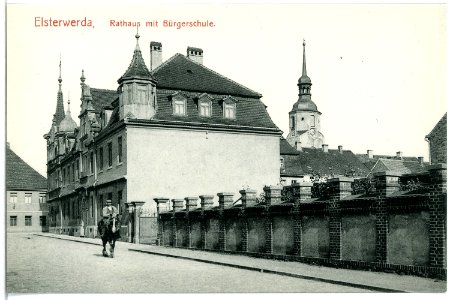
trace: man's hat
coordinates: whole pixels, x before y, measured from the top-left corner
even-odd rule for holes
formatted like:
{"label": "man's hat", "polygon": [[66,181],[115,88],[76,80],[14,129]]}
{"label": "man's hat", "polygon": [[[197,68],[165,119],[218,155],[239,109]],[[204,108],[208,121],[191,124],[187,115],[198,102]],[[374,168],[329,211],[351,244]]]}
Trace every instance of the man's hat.
{"label": "man's hat", "polygon": [[112,200],[111,199],[107,199],[106,202],[106,204],[111,203],[112,203]]}

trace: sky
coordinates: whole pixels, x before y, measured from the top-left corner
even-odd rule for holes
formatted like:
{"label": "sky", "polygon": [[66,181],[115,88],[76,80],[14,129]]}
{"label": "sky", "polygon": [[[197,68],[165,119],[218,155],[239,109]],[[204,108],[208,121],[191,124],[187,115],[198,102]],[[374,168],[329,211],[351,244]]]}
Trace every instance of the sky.
{"label": "sky", "polygon": [[[205,66],[263,95],[262,99],[272,119],[286,136],[289,128],[288,114],[298,97],[297,79],[301,76],[302,62],[302,40],[306,41],[307,72],[312,81],[312,98],[321,113],[322,132],[330,149],[336,149],[339,145],[356,153],[365,153],[369,148],[375,154],[392,155],[401,150],[405,156],[422,156],[428,161],[428,144],[424,139],[447,110],[446,6],[438,4],[309,4],[262,4],[156,5],[112,4],[108,6],[85,3],[77,6],[65,5],[8,4],[7,8],[6,53],[6,139],[14,151],[41,174],[46,175],[46,143],[43,135],[49,131],[56,106],[60,56],[62,63],[62,88],[66,111],[69,97],[72,117],[79,125],[81,69],[85,71],[86,83],[94,88],[117,89],[117,80],[128,68],[136,42],[136,27],[111,27],[111,20],[139,22],[140,46],[145,62],[149,64],[149,45],[151,41],[162,42],[164,62],[176,53],[186,54],[187,46],[203,48]],[[36,17],[58,19],[92,20],[93,27],[36,27]],[[162,26],[163,20],[184,21],[212,21],[216,26],[207,28],[170,28]],[[157,20],[159,27],[146,27],[144,22]]]}

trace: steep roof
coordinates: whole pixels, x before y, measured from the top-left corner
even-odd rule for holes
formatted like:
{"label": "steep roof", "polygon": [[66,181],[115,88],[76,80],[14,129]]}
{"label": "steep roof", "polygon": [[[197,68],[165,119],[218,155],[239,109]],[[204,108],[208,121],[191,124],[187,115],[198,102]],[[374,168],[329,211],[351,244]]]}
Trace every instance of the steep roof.
{"label": "steep roof", "polygon": [[143,59],[141,51],[139,47],[138,38],[139,40],[139,34],[136,34],[136,40],[137,38],[136,46],[132,59],[128,68],[124,74],[119,78],[118,82],[120,83],[124,80],[131,79],[141,79],[154,80]]}
{"label": "steep roof", "polygon": [[40,174],[25,162],[16,154],[8,147],[6,147],[6,173],[5,171],[6,179],[6,190],[38,190],[47,189],[47,181],[45,177]]}
{"label": "steep roof", "polygon": [[299,153],[298,151],[291,146],[285,138],[281,137],[280,140],[280,155],[298,155]]}
{"label": "steep roof", "polygon": [[437,134],[439,133],[444,135],[445,136],[446,136],[447,124],[447,113],[444,114],[444,115],[438,122],[426,137],[427,138],[432,137]]}
{"label": "steep roof", "polygon": [[392,171],[401,174],[408,174],[419,173],[425,171],[424,166],[417,161],[408,161],[397,159],[388,159],[380,158],[374,166],[370,172],[373,173],[383,171]]}
{"label": "steep roof", "polygon": [[90,90],[92,98],[92,105],[96,112],[100,112],[104,106],[111,106],[113,101],[117,99],[119,95],[118,94],[116,90],[98,89],[94,88],[90,88]]}
{"label": "steep roof", "polygon": [[262,95],[233,81],[190,59],[183,55],[178,53],[165,62],[153,71],[152,74],[157,82],[157,88],[178,90],[196,92],[203,92],[256,98],[260,98]]}
{"label": "steep roof", "polygon": [[369,158],[367,154],[355,154],[357,157],[367,168],[372,169],[378,161],[379,159],[396,160],[401,160],[411,162],[417,162],[419,161],[417,157],[403,156],[401,158],[396,156],[397,155],[375,155],[374,154],[372,158]]}
{"label": "steep roof", "polygon": [[337,150],[330,149],[327,153],[321,149],[307,148],[303,148],[302,151],[297,151],[298,155],[297,156],[289,155],[282,155],[284,159],[284,172],[282,171],[281,175],[288,176],[295,176],[317,174],[324,176],[338,175],[345,176],[366,177],[370,170],[362,163],[361,163],[353,152],[349,150],[345,150],[341,153]]}

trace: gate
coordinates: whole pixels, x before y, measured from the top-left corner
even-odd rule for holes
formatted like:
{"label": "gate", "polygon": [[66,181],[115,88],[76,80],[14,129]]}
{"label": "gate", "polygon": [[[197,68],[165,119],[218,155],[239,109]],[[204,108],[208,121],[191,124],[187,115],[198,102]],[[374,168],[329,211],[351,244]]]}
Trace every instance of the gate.
{"label": "gate", "polygon": [[156,244],[157,234],[158,230],[157,217],[155,216],[145,216],[141,215],[139,218],[139,242],[142,244]]}

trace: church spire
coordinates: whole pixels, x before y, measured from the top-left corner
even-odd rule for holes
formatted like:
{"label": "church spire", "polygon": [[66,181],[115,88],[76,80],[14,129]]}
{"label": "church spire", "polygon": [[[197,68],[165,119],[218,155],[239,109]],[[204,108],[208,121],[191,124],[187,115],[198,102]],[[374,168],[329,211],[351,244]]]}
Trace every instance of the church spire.
{"label": "church spire", "polygon": [[63,120],[65,116],[64,109],[63,98],[62,85],[61,66],[61,57],[60,55],[59,68],[59,78],[58,76],[59,87],[57,95],[57,103],[55,115],[55,119],[57,126]]}
{"label": "church spire", "polygon": [[302,77],[309,77],[307,76],[306,59],[305,48],[306,44],[304,38],[303,40],[303,64],[302,73]]}
{"label": "church spire", "polygon": [[311,84],[311,79],[309,78],[307,74],[306,61],[306,50],[305,52],[306,44],[304,39],[303,42],[303,59],[302,74],[298,81],[299,93],[299,100],[303,100],[306,101],[311,99],[311,95],[310,91],[312,83]]}

